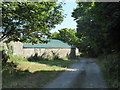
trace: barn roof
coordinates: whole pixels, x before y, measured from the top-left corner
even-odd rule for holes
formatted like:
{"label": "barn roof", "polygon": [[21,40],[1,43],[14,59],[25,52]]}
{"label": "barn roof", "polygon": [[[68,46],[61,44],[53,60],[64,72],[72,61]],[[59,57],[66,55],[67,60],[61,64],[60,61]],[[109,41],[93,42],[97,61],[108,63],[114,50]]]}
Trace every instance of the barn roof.
{"label": "barn roof", "polygon": [[62,41],[54,39],[44,39],[46,42],[46,40],[50,42],[46,43],[40,43],[36,44],[28,43],[24,43],[23,46],[25,48],[31,48],[35,47],[40,48],[77,48],[75,47],[70,45]]}

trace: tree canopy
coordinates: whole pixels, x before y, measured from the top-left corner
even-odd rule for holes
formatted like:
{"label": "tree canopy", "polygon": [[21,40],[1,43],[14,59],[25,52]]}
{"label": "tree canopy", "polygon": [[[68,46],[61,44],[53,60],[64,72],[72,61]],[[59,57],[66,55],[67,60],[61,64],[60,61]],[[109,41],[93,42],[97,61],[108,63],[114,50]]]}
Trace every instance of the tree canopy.
{"label": "tree canopy", "polygon": [[80,46],[80,51],[90,55],[92,56],[97,55],[104,53],[116,52],[120,50],[119,46],[120,46],[119,40],[120,32],[120,13],[120,2],[86,2],[87,3],[81,2],[76,3],[78,4],[76,10],[75,8],[72,14],[72,17],[74,17],[77,23],[77,36],[79,37],[80,41],[79,48]]}
{"label": "tree canopy", "polygon": [[37,43],[38,41],[41,42],[42,42],[41,38],[45,36],[51,35],[50,34],[50,30],[55,27],[56,24],[60,24],[63,20],[64,16],[62,13],[63,11],[62,7],[62,3],[52,2],[3,2],[2,5],[2,28],[3,28],[2,32],[3,36],[2,35],[1,40],[5,39],[7,36],[6,42],[14,41],[27,42]]}
{"label": "tree canopy", "polygon": [[68,44],[75,45],[77,45],[74,43],[78,43],[78,39],[75,34],[76,34],[76,30],[74,29],[63,28],[63,29],[58,30],[58,32],[54,32],[51,36],[50,38],[54,39],[58,39],[68,43]]}

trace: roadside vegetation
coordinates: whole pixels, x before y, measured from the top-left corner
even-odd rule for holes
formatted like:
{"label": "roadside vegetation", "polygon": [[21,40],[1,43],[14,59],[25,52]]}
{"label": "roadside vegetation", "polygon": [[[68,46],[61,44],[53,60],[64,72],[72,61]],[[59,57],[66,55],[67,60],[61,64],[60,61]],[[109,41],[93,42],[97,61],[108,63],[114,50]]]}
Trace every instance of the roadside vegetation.
{"label": "roadside vegetation", "polygon": [[[73,11],[71,16],[73,17],[77,24],[76,29],[70,29],[64,28],[52,34],[50,32],[51,29],[62,22],[65,16],[64,14],[63,16],[63,11],[62,7],[63,3],[59,3],[55,2],[54,3],[50,2],[38,2],[40,3],[34,2],[3,2],[0,6],[1,8],[2,6],[2,16],[3,14],[2,21],[4,30],[2,32],[3,36],[0,38],[0,42],[1,41],[5,40],[5,43],[9,43],[11,41],[16,41],[32,43],[46,43],[41,39],[47,36],[48,38],[52,38],[61,40],[77,47],[83,57],[88,57],[97,58],[96,61],[101,67],[102,71],[104,72],[105,78],[108,83],[109,87],[116,88],[120,88],[120,78],[117,76],[120,76],[118,72],[119,69],[120,51],[120,2],[77,2],[77,6]],[[13,48],[9,44],[8,46],[8,50],[7,54],[4,52],[7,52],[3,50],[3,56],[2,63],[4,67],[3,68],[3,74],[4,78],[3,81],[4,85],[14,85],[10,87],[21,87],[21,85],[24,80],[26,82],[31,81],[29,82],[35,81],[31,79],[31,75],[35,75],[37,74],[39,78],[34,79],[43,83],[45,82],[49,79],[43,80],[48,77],[52,80],[52,76],[53,77],[57,76],[59,70],[60,71],[64,71],[71,64],[77,61],[75,60],[63,59],[59,59],[59,57],[55,56],[55,57],[51,59],[52,58],[42,59],[44,58],[34,56],[29,58],[20,58],[16,56],[14,57],[10,55],[13,51],[8,51]],[[20,80],[19,76],[22,77],[29,77],[27,81],[25,78],[21,79],[21,83],[19,84],[15,84]],[[37,87],[38,86],[33,86],[31,85],[36,85],[40,83],[35,83],[30,85],[26,84],[24,85],[25,87],[29,86],[33,87]],[[10,84],[9,80],[10,81],[15,79],[16,81],[14,84]],[[42,72],[44,72],[43,71],[47,72],[45,76]],[[21,73],[18,72],[23,70],[22,76]],[[50,74],[53,70],[54,74]],[[48,69],[52,70],[51,71],[50,70],[48,74]],[[41,75],[38,74],[39,71]],[[7,78],[7,74],[8,76],[10,78]],[[38,66],[40,67],[42,68],[38,68]],[[22,27],[20,28],[17,27]]]}
{"label": "roadside vegetation", "polygon": [[115,54],[103,55],[102,55],[94,59],[99,66],[100,66],[102,71],[104,75],[104,79],[105,79],[108,85],[107,84],[108,88],[120,88],[120,84],[119,79],[120,81],[119,72],[119,68],[118,70],[119,66],[120,52],[119,54],[113,53]]}
{"label": "roadside vegetation", "polygon": [[102,70],[104,73],[105,78],[110,88],[119,88],[120,90],[120,80],[119,76],[120,76],[118,72],[119,68],[120,56],[120,41],[119,43],[120,35],[120,2],[88,2],[84,3],[82,2],[78,2],[77,5],[76,10],[75,8],[72,14],[72,16],[76,20],[77,24],[77,26],[76,31],[77,29],[76,35],[79,39],[79,41],[77,45],[76,45],[79,49],[79,50],[82,54],[82,56],[91,57],[97,58],[96,61],[100,65]]}
{"label": "roadside vegetation", "polygon": [[9,60],[7,61],[6,65],[3,66],[3,73],[2,71],[3,79],[3,88],[38,88],[42,87],[47,83],[55,79],[59,74],[67,69],[68,69],[71,64],[79,62],[79,60],[75,59],[62,58],[56,59],[47,60],[49,59],[41,59],[40,57],[32,58],[31,61],[28,61],[28,58],[26,58],[18,56],[10,56]]}
{"label": "roadside vegetation", "polygon": [[[118,75],[119,66],[118,68],[119,63],[120,51],[120,41],[119,43],[120,37],[120,2],[77,2],[77,7],[73,10],[72,15],[77,24],[77,26],[76,30],[72,29],[67,29],[65,28],[58,31],[60,32],[56,32],[51,35],[51,38],[54,38],[62,40],[68,43],[72,44],[78,48],[81,53],[81,56],[84,57],[88,57],[97,58],[97,61],[100,65],[104,73],[105,77],[108,82],[109,86],[115,88],[120,88],[120,84],[118,76],[120,76],[120,75]],[[64,38],[63,36],[67,37],[68,36],[70,37],[68,38]]]}

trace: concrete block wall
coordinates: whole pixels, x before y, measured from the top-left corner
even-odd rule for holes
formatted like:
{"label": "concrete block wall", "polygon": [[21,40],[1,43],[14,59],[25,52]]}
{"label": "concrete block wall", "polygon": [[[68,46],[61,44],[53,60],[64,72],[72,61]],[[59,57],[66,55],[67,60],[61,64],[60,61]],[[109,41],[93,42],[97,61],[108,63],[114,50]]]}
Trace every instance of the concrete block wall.
{"label": "concrete block wall", "polygon": [[46,55],[53,56],[53,54],[54,52],[56,56],[57,54],[60,58],[64,57],[68,57],[66,56],[70,54],[70,49],[68,48],[69,49],[65,48],[67,49],[63,48],[46,48],[48,49],[43,50],[45,49],[41,49],[41,56],[45,51]]}
{"label": "concrete block wall", "polygon": [[11,42],[11,43],[13,47],[13,55],[17,55],[21,56],[26,57],[34,56],[36,52],[38,55],[39,56],[40,56],[44,54],[45,54],[45,57],[49,56],[52,57],[53,55],[52,51],[53,52],[56,53],[56,55],[57,53],[60,58],[65,57],[72,56],[73,58],[76,54],[76,53],[75,49],[67,48],[23,48],[23,43],[19,42]]}
{"label": "concrete block wall", "polygon": [[23,56],[23,44],[20,42],[11,42],[11,44],[13,47],[13,55],[18,55]]}

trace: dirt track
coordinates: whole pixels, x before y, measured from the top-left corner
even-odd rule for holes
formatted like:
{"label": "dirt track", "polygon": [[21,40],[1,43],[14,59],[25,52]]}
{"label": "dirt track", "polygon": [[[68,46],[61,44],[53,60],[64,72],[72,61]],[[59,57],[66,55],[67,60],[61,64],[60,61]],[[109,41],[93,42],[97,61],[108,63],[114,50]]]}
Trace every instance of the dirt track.
{"label": "dirt track", "polygon": [[72,65],[69,69],[64,72],[54,80],[52,81],[54,82],[51,82],[44,86],[44,88],[107,88],[106,84],[103,78],[102,72],[101,72],[99,67],[92,59],[84,58],[80,58],[80,62]]}

